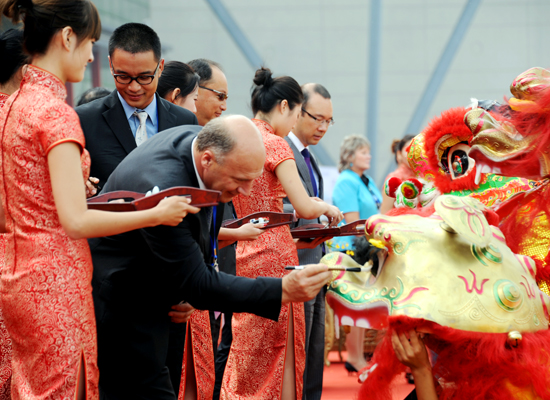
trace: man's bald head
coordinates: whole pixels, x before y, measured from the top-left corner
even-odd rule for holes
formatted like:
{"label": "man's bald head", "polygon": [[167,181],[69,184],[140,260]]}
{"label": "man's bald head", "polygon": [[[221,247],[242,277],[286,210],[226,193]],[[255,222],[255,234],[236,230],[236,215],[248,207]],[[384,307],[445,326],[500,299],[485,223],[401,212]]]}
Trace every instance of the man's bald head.
{"label": "man's bald head", "polygon": [[301,86],[302,91],[304,95],[304,101],[302,104],[302,108],[306,108],[308,104],[309,99],[312,95],[316,94],[320,96],[325,99],[330,100],[331,96],[327,89],[323,85],[316,83],[306,83]]}
{"label": "man's bald head", "polygon": [[225,158],[232,152],[235,151],[240,154],[244,153],[253,154],[262,154],[265,160],[265,150],[261,134],[258,129],[249,118],[239,115],[231,115],[217,118],[208,122],[198,135],[196,144],[199,153],[209,149],[215,154],[219,163],[223,163]]}
{"label": "man's bald head", "polygon": [[233,115],[216,118],[207,123],[197,137],[196,144],[201,162],[202,179],[208,188],[222,191],[222,202],[226,202],[238,194],[248,195],[253,179],[261,175],[265,161],[265,150],[260,132],[250,119],[239,115]]}

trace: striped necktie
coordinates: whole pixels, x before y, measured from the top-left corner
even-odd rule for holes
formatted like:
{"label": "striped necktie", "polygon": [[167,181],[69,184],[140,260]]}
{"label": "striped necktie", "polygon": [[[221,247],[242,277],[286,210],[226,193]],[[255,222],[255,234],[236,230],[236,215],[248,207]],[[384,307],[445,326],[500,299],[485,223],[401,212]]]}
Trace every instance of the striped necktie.
{"label": "striped necktie", "polygon": [[137,146],[138,146],[145,142],[147,139],[146,121],[148,116],[147,112],[135,110],[133,114],[134,117],[135,115],[139,119],[140,123],[138,128],[136,132],[135,138]]}

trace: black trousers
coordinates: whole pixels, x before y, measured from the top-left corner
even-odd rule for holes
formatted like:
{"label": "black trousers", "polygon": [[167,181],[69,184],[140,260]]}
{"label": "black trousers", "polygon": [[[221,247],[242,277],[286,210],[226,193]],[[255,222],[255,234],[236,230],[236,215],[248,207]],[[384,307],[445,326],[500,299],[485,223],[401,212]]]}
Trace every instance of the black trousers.
{"label": "black trousers", "polygon": [[217,349],[217,352],[215,360],[215,384],[214,391],[213,400],[219,400],[223,377],[231,346],[232,342],[232,334],[231,325],[232,313],[224,314],[225,321],[224,325],[222,329],[222,336],[220,344]]}

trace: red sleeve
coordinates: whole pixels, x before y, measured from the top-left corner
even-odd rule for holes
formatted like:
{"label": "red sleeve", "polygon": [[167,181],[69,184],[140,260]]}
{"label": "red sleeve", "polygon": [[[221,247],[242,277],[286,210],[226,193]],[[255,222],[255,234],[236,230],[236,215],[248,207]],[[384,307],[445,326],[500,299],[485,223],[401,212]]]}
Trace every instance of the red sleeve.
{"label": "red sleeve", "polygon": [[292,151],[290,147],[286,141],[282,138],[278,136],[274,135],[270,135],[269,140],[265,140],[266,154],[266,158],[265,167],[269,172],[274,172],[277,166],[282,162],[286,160],[290,159],[294,160],[294,156]]}
{"label": "red sleeve", "polygon": [[60,101],[55,104],[45,110],[39,118],[37,122],[38,126],[38,138],[44,150],[44,155],[47,155],[52,148],[59,144],[67,142],[74,142],[78,144],[82,150],[85,146],[85,140],[83,132],[80,125],[80,121],[75,111],[67,104]]}

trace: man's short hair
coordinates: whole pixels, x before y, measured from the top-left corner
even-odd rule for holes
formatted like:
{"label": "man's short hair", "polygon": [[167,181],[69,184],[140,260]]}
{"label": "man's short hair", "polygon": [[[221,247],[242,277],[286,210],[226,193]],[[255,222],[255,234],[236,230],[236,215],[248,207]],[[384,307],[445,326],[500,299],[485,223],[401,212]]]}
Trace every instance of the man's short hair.
{"label": "man's short hair", "polygon": [[89,89],[84,92],[79,99],[77,103],[77,106],[83,105],[100,98],[102,98],[110,94],[111,92],[107,89],[103,87],[95,87],[90,89]]}
{"label": "man's short hair", "polygon": [[322,85],[317,83],[310,85],[306,84],[301,86],[304,98],[302,105],[302,108],[306,108],[309,98],[310,97],[312,93],[316,93],[320,95],[324,98],[327,99],[331,99],[331,96],[327,89]]}
{"label": "man's short hair", "polygon": [[147,25],[139,23],[127,23],[116,28],[109,40],[109,57],[113,55],[115,49],[120,49],[133,54],[153,51],[156,61],[161,60],[161,43],[159,38],[155,31]]}
{"label": "man's short hair", "polygon": [[220,64],[214,61],[202,58],[200,58],[188,62],[187,64],[193,68],[193,69],[200,77],[199,85],[203,85],[212,79],[212,67],[215,67],[223,71],[223,70]]}
{"label": "man's short hair", "polygon": [[201,152],[207,150],[211,150],[214,154],[218,163],[223,164],[226,155],[234,149],[235,145],[235,141],[226,122],[227,116],[222,116],[209,121],[198,134],[196,140],[197,149]]}

